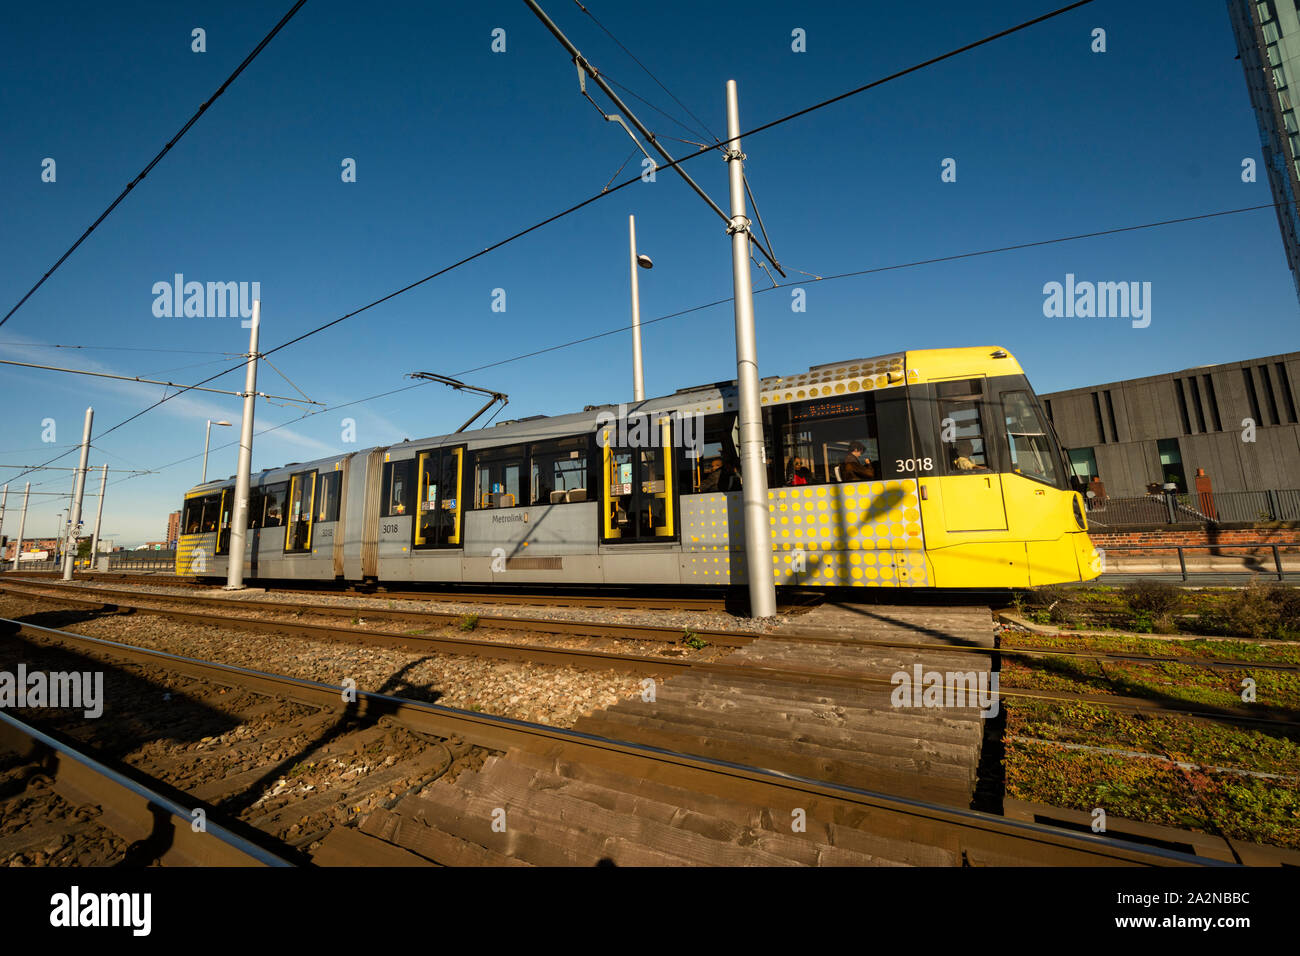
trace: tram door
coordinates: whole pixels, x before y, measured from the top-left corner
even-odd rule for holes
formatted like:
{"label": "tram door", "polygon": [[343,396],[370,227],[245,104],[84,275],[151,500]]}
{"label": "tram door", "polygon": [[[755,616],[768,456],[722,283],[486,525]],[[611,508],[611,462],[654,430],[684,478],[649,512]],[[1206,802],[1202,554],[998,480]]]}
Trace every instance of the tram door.
{"label": "tram door", "polygon": [[229,555],[231,515],[233,509],[234,489],[222,489],[219,513],[219,519],[215,555]]}
{"label": "tram door", "polygon": [[305,553],[311,550],[317,472],[313,471],[292,475],[290,481],[284,552],[289,553]]}
{"label": "tram door", "polygon": [[417,461],[418,473],[418,494],[417,519],[414,531],[414,544],[415,548],[461,547],[462,496],[465,447],[448,449],[433,449],[419,453]]}
{"label": "tram door", "polygon": [[604,427],[598,436],[602,457],[602,541],[606,543],[647,542],[676,539],[673,438],[671,419],[666,418],[654,423],[645,415],[642,421],[630,419],[623,436],[627,446],[617,446],[618,430],[615,426]]}
{"label": "tram door", "polygon": [[1006,530],[1008,526],[998,457],[993,438],[999,433],[994,412],[989,404],[985,378],[981,377],[935,383],[940,424],[941,474],[942,503],[946,529],[951,532]]}

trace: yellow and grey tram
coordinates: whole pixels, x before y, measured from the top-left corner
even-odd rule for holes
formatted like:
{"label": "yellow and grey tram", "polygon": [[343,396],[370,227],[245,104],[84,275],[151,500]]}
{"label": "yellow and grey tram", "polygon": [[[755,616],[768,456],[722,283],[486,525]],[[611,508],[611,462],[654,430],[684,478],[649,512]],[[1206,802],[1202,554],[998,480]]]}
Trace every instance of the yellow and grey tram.
{"label": "yellow and grey tram", "polygon": [[[524,584],[724,586],[746,582],[735,382],[686,389],[631,405],[590,406],[582,413],[505,422],[473,432],[416,440],[263,471],[252,478],[245,568],[250,579]],[[761,380],[774,568],[778,585],[811,587],[1012,588],[1087,580],[1099,574],[1099,557],[1088,539],[1084,505],[1062,450],[1018,362],[1001,347],[914,351],[816,366],[801,374]],[[185,494],[176,570],[183,575],[225,576],[235,480],[199,485]]]}

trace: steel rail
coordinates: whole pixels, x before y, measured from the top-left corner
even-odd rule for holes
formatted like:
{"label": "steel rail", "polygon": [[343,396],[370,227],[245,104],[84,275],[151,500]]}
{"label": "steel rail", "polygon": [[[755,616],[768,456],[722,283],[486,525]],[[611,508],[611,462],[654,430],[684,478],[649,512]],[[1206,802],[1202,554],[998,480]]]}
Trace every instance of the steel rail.
{"label": "steel rail", "polygon": [[[267,588],[288,593],[352,596],[375,599],[426,601],[434,603],[503,604],[642,609],[696,610],[725,610],[727,597],[671,597],[651,595],[617,594],[581,595],[562,592],[553,593],[541,592],[390,590],[381,585],[377,589],[325,588],[318,586],[325,582],[305,581],[300,583],[276,579]],[[97,581],[208,589],[217,585],[205,585],[195,576],[116,573],[118,572],[96,572]],[[819,596],[787,595],[784,607],[795,608],[810,607]],[[12,572],[12,579],[23,579],[20,575],[37,576],[49,573],[40,571]],[[11,579],[11,574],[5,573],[5,579]],[[80,581],[91,580],[81,576]]]}
{"label": "steel rail", "polygon": [[166,834],[166,850],[155,858],[162,863],[174,862],[194,866],[255,866],[290,867],[292,863],[238,835],[208,817],[200,830],[193,829],[195,807],[185,806],[12,715],[0,709],[0,750],[16,751],[22,756],[35,756],[43,752],[55,755],[54,779],[56,792],[75,802],[92,803],[102,808],[104,824],[132,842]]}
{"label": "steel rail", "polygon": [[921,842],[950,849],[962,859],[991,859],[1028,865],[1071,865],[1224,866],[1224,861],[1155,846],[1136,845],[1102,834],[1086,833],[809,778],[803,776],[510,718],[490,715],[188,657],[1,618],[0,627],[17,634],[82,645],[125,660],[166,668],[186,675],[324,707],[350,710],[359,716],[391,716],[417,731],[446,738],[456,736],[476,745],[504,751],[517,747],[561,759],[592,761],[631,776],[698,788],[753,802],[754,806],[801,807],[812,818],[870,824],[874,832],[905,833]]}
{"label": "steel rail", "polygon": [[[1169,663],[1224,669],[1250,667],[1283,671],[1300,671],[1300,664],[1213,658],[1141,654],[1137,652],[1076,649],[1037,648],[1017,645],[991,647],[844,637],[820,634],[730,631],[718,629],[691,629],[691,633],[720,646],[744,647],[756,638],[829,645],[870,647],[922,652],[1019,656],[1060,656],[1120,662]],[[242,607],[265,611],[312,614],[329,617],[373,618],[420,622],[435,620],[450,624],[464,619],[462,614],[404,609],[368,608],[289,602],[176,595],[79,585],[71,591],[115,598],[125,597],[161,603],[171,601],[215,607]],[[564,634],[587,634],[625,639],[679,642],[686,628],[654,625],[567,621],[517,617],[479,616],[479,623],[495,627]],[[29,594],[0,579],[0,591]],[[58,589],[63,585],[32,582],[36,586]]]}
{"label": "steel rail", "polygon": [[[84,598],[23,591],[5,583],[0,590],[49,603],[78,605],[112,612],[121,609],[160,616],[188,623],[231,627],[354,644],[395,646],[425,652],[433,650],[476,657],[656,674],[688,671],[749,680],[769,680],[859,688],[865,684],[890,684],[888,677],[821,669],[777,667],[756,663],[713,662],[651,655],[642,655],[444,636],[400,634],[348,626],[318,624],[289,620],[246,617],[227,613],[214,614],[134,604],[106,603]],[[603,628],[626,626],[568,622],[576,626],[565,633],[600,634]],[[233,608],[229,599],[211,599],[225,613]],[[662,629],[677,638],[683,633],[681,629]]]}
{"label": "steel rail", "polygon": [[[198,624],[241,627],[264,632],[288,633],[317,639],[359,644],[385,644],[423,651],[434,650],[484,657],[655,674],[694,673],[747,681],[775,681],[866,690],[872,688],[892,691],[897,684],[894,672],[846,672],[841,669],[785,668],[753,663],[710,662],[686,659],[527,645],[462,638],[417,636],[347,627],[226,615],[208,615],[180,610],[127,605],[104,605],[99,602],[56,595],[28,593],[28,598],[108,609],[125,607],[138,611]],[[1300,715],[1290,709],[1266,707],[1217,707],[1198,703],[1104,694],[1087,694],[1031,688],[1010,687],[999,683],[999,698],[1081,703],[1112,709],[1244,724],[1300,725]],[[603,627],[629,627],[575,622],[584,634],[599,633]],[[760,638],[784,639],[798,635],[745,635],[747,642]],[[890,648],[913,649],[918,645],[890,642]],[[231,605],[228,599],[211,599],[227,611]],[[930,650],[956,650],[945,645],[923,645]],[[809,637],[811,641],[844,641],[836,638]],[[19,592],[7,585],[0,585],[0,591]],[[941,689],[958,686],[944,682]],[[700,631],[700,636],[709,637],[712,632]],[[681,630],[665,629],[676,635]]]}

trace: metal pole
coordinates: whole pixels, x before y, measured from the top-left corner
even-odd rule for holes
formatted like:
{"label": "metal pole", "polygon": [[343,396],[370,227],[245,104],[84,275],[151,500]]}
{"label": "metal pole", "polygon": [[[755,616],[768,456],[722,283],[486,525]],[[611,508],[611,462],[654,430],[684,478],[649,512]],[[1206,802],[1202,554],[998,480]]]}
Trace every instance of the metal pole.
{"label": "metal pole", "polygon": [[101,525],[108,468],[106,463],[102,469],[101,485],[92,541],[91,554],[92,568],[97,565],[97,559]]}
{"label": "metal pole", "polygon": [[5,513],[7,502],[7,494],[8,486],[6,482],[3,488],[3,492],[0,496],[0,532],[2,532]]}
{"label": "metal pole", "polygon": [[260,320],[260,299],[253,302],[241,426],[240,445],[236,478],[235,499],[231,517],[231,535],[226,590],[238,590],[244,587],[243,580],[249,496],[251,477],[251,465]]}
{"label": "metal pole", "polygon": [[18,569],[23,536],[25,528],[25,522],[30,491],[30,482],[26,482],[25,487],[23,505],[20,517],[20,522],[12,568],[14,570]]}
{"label": "metal pole", "polygon": [[776,615],[776,607],[763,428],[761,410],[748,230],[750,224],[746,210],[736,81],[730,80],[726,83],[727,131],[726,157],[729,172],[731,217],[728,229],[732,243],[739,424],[746,563],[752,617],[761,618]]}
{"label": "metal pole", "polygon": [[641,402],[645,400],[643,367],[639,299],[638,262],[636,246],[635,220],[633,215],[629,215],[630,270],[631,284],[633,352],[633,371],[634,401]]}
{"label": "metal pole", "polygon": [[[677,162],[661,144],[659,140],[631,111],[605,80],[602,74],[588,61],[534,0],[523,0],[526,4],[566,50],[579,70],[589,76],[622,114],[627,117],[645,140],[670,164]],[[671,167],[724,221],[730,219],[679,164]],[[757,237],[751,237],[755,245],[783,278],[786,274],[780,265]],[[603,115],[604,110],[597,107]]]}
{"label": "metal pole", "polygon": [[206,428],[205,445],[201,482],[201,484],[206,484],[206,471],[208,462],[208,458],[210,439],[210,433],[212,421],[208,419]]}
{"label": "metal pole", "polygon": [[72,580],[77,547],[77,534],[81,520],[81,513],[86,474],[88,470],[88,456],[94,415],[93,408],[87,408],[85,418],[80,458],[76,474],[72,510],[69,521],[68,544],[65,550],[62,579],[67,582]]}

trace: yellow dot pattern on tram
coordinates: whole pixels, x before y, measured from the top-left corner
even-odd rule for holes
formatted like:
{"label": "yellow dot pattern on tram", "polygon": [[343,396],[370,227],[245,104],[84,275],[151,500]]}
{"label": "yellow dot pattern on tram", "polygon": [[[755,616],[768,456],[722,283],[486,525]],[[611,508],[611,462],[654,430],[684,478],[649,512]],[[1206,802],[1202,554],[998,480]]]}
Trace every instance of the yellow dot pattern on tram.
{"label": "yellow dot pattern on tram", "polygon": [[[842,394],[872,391],[900,386],[903,382],[905,359],[903,352],[875,359],[834,365],[791,376],[766,378],[760,382],[760,405],[774,405]],[[678,413],[684,415],[706,414],[736,410],[738,406],[733,390],[732,397],[680,406]],[[906,369],[907,381],[919,382],[919,373],[914,369]]]}
{"label": "yellow dot pattern on tram", "polygon": [[[916,479],[775,488],[768,491],[775,577],[777,585],[838,586],[925,586],[930,582],[921,523]],[[718,584],[744,581],[743,526],[741,492],[684,497],[681,501],[683,566],[689,580]]]}

